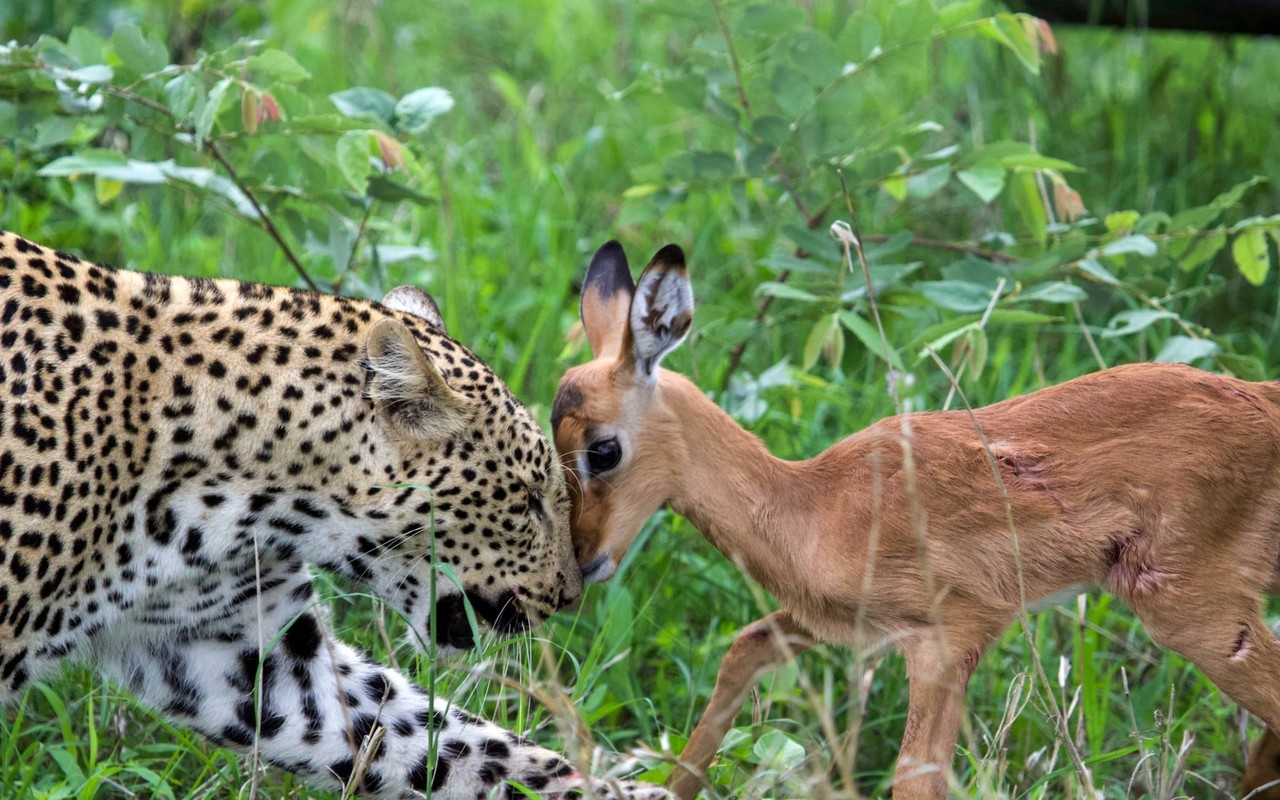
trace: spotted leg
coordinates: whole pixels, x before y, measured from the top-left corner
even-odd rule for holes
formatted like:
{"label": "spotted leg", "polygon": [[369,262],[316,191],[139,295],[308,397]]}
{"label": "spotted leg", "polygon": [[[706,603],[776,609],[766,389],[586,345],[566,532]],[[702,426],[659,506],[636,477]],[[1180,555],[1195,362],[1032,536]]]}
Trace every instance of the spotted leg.
{"label": "spotted leg", "polygon": [[[359,796],[370,798],[408,798],[429,795],[440,800],[488,798],[491,790],[513,780],[550,798],[579,797],[585,781],[564,758],[498,726],[453,707],[444,698],[432,698],[400,674],[372,662],[334,637],[311,589],[309,577],[299,571],[216,623],[189,630],[185,637],[150,635],[142,625],[99,646],[97,656],[104,671],[175,722],[194,728],[217,744],[247,751],[256,747],[265,761],[295,773],[317,786],[339,790],[354,788]],[[592,785],[598,797],[632,800],[656,800],[668,795],[658,787],[600,782]]]}

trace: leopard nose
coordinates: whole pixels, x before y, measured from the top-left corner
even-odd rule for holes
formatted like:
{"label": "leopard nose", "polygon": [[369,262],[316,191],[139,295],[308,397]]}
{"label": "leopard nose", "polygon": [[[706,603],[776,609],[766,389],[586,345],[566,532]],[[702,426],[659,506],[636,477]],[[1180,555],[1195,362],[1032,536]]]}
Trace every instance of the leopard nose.
{"label": "leopard nose", "polygon": [[560,592],[559,602],[557,606],[558,610],[574,611],[578,607],[581,596],[581,591],[572,592],[568,591],[562,588]]}

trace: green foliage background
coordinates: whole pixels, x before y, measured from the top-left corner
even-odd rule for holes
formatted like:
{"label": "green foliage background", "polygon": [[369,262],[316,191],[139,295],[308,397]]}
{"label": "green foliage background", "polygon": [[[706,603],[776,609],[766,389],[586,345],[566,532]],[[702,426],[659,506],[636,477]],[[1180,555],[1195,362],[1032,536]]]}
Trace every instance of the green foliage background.
{"label": "green foliage background", "polygon": [[[975,406],[1064,380],[1105,365],[1163,357],[1258,379],[1275,376],[1280,296],[1269,273],[1280,228],[1277,199],[1280,48],[1273,40],[1067,28],[1052,31],[987,0],[515,2],[128,0],[1,1],[0,96],[0,225],[38,241],[129,268],[294,284],[374,297],[402,282],[432,291],[453,334],[484,356],[544,420],[560,371],[586,356],[574,330],[577,285],[592,251],[609,237],[623,240],[637,268],[669,240],[686,248],[700,305],[693,338],[671,359],[782,456],[800,459],[893,410],[889,374],[912,409],[933,409],[960,402],[929,349],[952,368]],[[1118,604],[1096,594],[1011,631],[987,656],[970,686],[970,721],[955,784],[958,796],[1063,797],[1084,792],[1067,753],[1079,753],[1105,797],[1232,797],[1251,723],[1183,660],[1157,650]],[[561,721],[496,678],[566,684],[597,745],[676,752],[695,721],[734,631],[770,604],[684,521],[660,513],[613,581],[590,591],[580,613],[540,629],[538,642],[494,643],[466,669],[442,673],[399,644],[397,619],[349,587],[331,586],[346,635],[492,716],[554,744],[565,734]],[[18,797],[312,795],[289,779],[174,730],[75,669],[6,711],[0,727],[0,795]],[[712,776],[717,797],[816,796],[885,792],[905,714],[906,685],[898,658],[821,648],[762,683]],[[863,280],[828,229],[849,222],[863,235],[890,349],[881,347]],[[853,787],[835,766],[854,746],[829,730],[856,732]],[[662,779],[670,764],[646,756],[646,778]],[[1052,718],[1046,691],[1069,713],[1062,729]],[[1052,685],[1032,676],[1037,653]]]}

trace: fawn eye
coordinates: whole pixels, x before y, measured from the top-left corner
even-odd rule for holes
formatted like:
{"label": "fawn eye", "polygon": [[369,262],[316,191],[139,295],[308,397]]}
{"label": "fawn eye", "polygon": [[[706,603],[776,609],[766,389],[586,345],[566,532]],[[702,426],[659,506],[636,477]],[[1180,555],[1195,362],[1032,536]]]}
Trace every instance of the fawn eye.
{"label": "fawn eye", "polygon": [[609,438],[596,441],[588,448],[587,455],[588,466],[592,474],[599,475],[616,467],[621,458],[622,452],[620,444],[616,438]]}

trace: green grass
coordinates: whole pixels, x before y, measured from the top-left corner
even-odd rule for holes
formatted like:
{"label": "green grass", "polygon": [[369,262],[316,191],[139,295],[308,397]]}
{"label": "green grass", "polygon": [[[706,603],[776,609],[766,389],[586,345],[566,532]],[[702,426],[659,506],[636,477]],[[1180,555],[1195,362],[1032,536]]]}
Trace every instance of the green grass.
{"label": "green grass", "polygon": [[[799,371],[809,330],[832,306],[777,299],[757,325],[758,285],[777,276],[763,261],[792,253],[804,221],[793,200],[832,208],[823,225],[847,216],[829,165],[795,172],[796,196],[771,180],[675,180],[666,171],[680,153],[735,149],[740,140],[676,98],[665,79],[688,70],[733,82],[711,3],[397,0],[332,4],[277,0],[251,6],[213,0],[78,2],[0,4],[0,39],[68,35],[76,24],[104,33],[124,19],[166,32],[170,52],[185,62],[246,35],[292,53],[313,75],[298,91],[314,98],[357,84],[401,94],[420,86],[445,86],[458,105],[413,141],[434,204],[380,206],[367,234],[372,242],[431,245],[436,256],[374,266],[365,258],[344,280],[344,291],[375,296],[402,281],[423,285],[438,299],[450,330],[494,366],[545,422],[559,373],[585,357],[581,343],[564,339],[576,320],[576,288],[594,247],[614,236],[626,244],[635,270],[668,240],[687,248],[699,304],[694,334],[668,365],[692,376],[784,458],[803,458],[892,411],[884,364],[850,336],[839,364]],[[853,90],[854,118],[831,121],[827,143],[906,142],[897,120],[933,119],[962,148],[1035,134],[1040,151],[1086,168],[1070,178],[1094,216],[1127,209],[1176,211],[1200,205],[1251,175],[1280,175],[1280,139],[1271,134],[1279,105],[1280,47],[1273,41],[1059,29],[1060,52],[1037,79],[989,42],[964,41],[920,48],[887,61]],[[1081,752],[1105,797],[1233,797],[1247,742],[1259,728],[1183,660],[1157,649],[1118,600],[1094,594],[1013,628],[987,654],[970,684],[968,725],[956,763],[957,796],[1076,797],[1082,793],[1067,750]],[[487,716],[562,747],[563,719],[501,678],[554,695],[565,686],[596,747],[677,754],[711,691],[718,664],[738,628],[772,607],[762,594],[683,520],[663,511],[654,518],[612,581],[590,589],[576,616],[561,615],[525,641],[493,643],[452,671],[414,655],[395,616],[365,596],[331,586],[342,635]],[[0,797],[325,797],[275,770],[255,778],[251,762],[172,728],[79,666],[31,691],[0,715]],[[905,719],[907,688],[900,657],[822,646],[765,680],[742,713],[711,776],[719,798],[813,797],[885,794]],[[106,204],[95,201],[92,182],[38,177],[34,170],[63,152],[0,147],[0,224],[37,240],[129,267],[290,283],[297,277],[267,234],[188,191],[131,187]],[[1192,274],[1134,268],[1121,277],[1275,370],[1280,295],[1274,278],[1258,289],[1243,283],[1225,253]],[[846,169],[863,234],[896,233],[978,245],[993,231],[1031,238],[1008,194],[989,207],[953,186],[927,200],[896,202],[880,186],[897,163],[891,148],[856,158]],[[986,332],[990,356],[980,377],[963,383],[975,405],[1066,380],[1097,368],[1079,324],[1060,308],[1057,321],[1030,327],[992,322]],[[915,408],[941,408],[950,387],[932,361],[915,358],[923,330],[953,317],[901,283],[881,296],[888,331],[916,382],[907,394]],[[1149,358],[1177,328],[1166,320],[1133,337],[1097,338],[1108,364]],[[1082,310],[1095,338],[1111,315],[1135,300],[1092,288]],[[337,277],[320,241],[309,244],[284,212],[287,235],[320,281]],[[955,254],[912,246],[878,263],[923,262],[917,277],[938,278]],[[814,29],[839,29],[845,3],[798,3]],[[1275,184],[1248,193],[1235,217],[1276,213]],[[842,277],[828,269],[792,281],[827,298]],[[769,56],[769,41],[739,42],[747,70]],[[731,351],[750,341],[729,392],[719,393]],[[850,751],[857,787],[842,786],[833,758]],[[661,755],[643,758],[648,779],[662,779],[671,768]],[[627,193],[634,185],[682,183],[681,193]],[[1069,711],[1064,742],[1043,693]],[[1033,642],[1050,685],[1034,677]],[[823,722],[857,740],[829,741]],[[760,103],[772,91],[751,83]]]}

